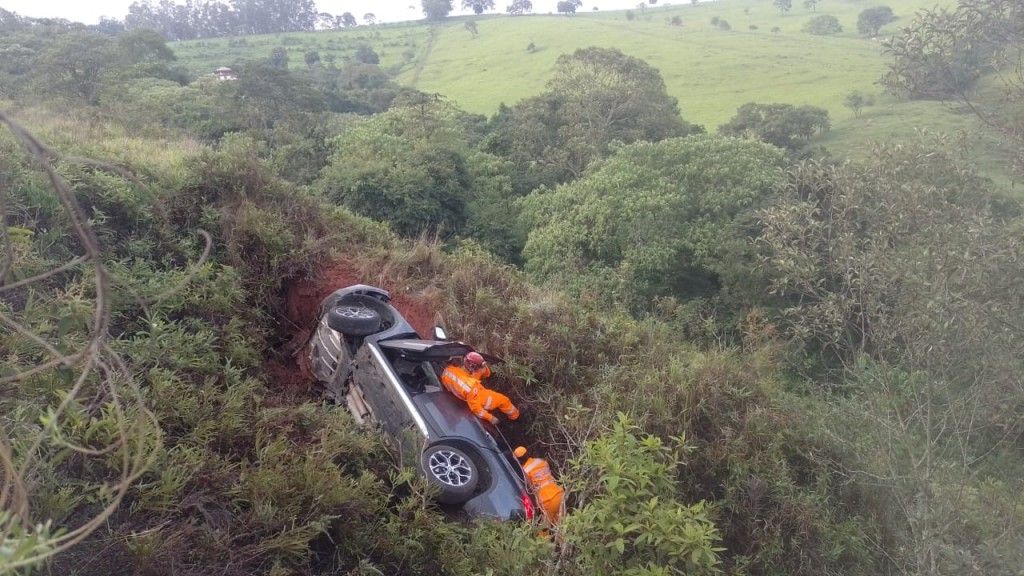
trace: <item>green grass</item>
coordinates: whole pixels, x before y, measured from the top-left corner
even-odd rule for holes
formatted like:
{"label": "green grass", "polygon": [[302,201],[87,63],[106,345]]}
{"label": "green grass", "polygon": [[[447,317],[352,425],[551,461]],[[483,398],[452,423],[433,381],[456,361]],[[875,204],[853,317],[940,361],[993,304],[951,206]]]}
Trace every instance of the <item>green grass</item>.
{"label": "green grass", "polygon": [[[466,111],[492,115],[501,103],[511,104],[543,91],[559,56],[590,45],[614,47],[648,62],[662,73],[669,93],[678,99],[683,118],[713,130],[733,116],[737,108],[746,102],[779,102],[815,105],[829,110],[834,130],[819,142],[840,155],[858,155],[869,139],[905,135],[919,128],[952,133],[965,130],[978,131],[980,164],[999,181],[1011,183],[1010,170],[1001,151],[971,115],[936,102],[899,102],[884,95],[876,83],[887,67],[879,41],[857,35],[856,18],[864,8],[885,4],[892,8],[899,19],[882,29],[882,37],[907,24],[918,9],[953,4],[953,0],[822,0],[814,12],[804,8],[802,0],[795,0],[792,12],[782,16],[769,0],[724,0],[696,5],[661,6],[632,11],[636,19],[627,20],[625,11],[582,13],[574,17],[539,15],[516,17],[497,15],[474,18],[480,34],[475,38],[464,28],[465,16],[437,25],[410,23],[326,32],[249,37],[246,45],[226,39],[181,43],[173,45],[182,62],[198,73],[247,58],[266,57],[276,45],[288,48],[292,67],[303,66],[303,53],[314,49],[343,63],[361,42],[369,44],[382,56],[382,65],[396,73],[399,83],[448,97]],[[834,36],[814,36],[800,31],[805,22],[817,14],[835,15],[845,30]],[[875,95],[880,103],[857,118],[842,103],[843,96],[854,89]],[[709,23],[716,16],[729,22],[733,30],[723,32]],[[669,20],[678,15],[684,26],[671,26]]]}
{"label": "green grass", "polygon": [[411,67],[420,57],[430,33],[429,27],[414,23],[371,27],[361,27],[340,31],[276,34],[233,38],[220,38],[172,43],[171,46],[182,65],[195,75],[206,74],[221,66],[236,67],[244,61],[268,58],[275,47],[282,46],[288,51],[290,68],[300,68],[305,66],[304,57],[308,51],[317,51],[325,62],[333,57],[339,66],[354,54],[359,45],[366,44],[374,48],[381,58],[381,66],[393,70]]}
{"label": "green grass", "polygon": [[[782,16],[768,0],[726,0],[716,3],[655,8],[633,12],[637,19],[628,22],[624,12],[588,13],[572,17],[539,15],[519,18],[495,17],[478,20],[479,36],[473,39],[458,20],[439,27],[438,37],[414,86],[419,89],[446,95],[471,112],[492,113],[501,102],[512,103],[543,90],[558,56],[589,45],[613,47],[645,60],[661,71],[670,94],[678,98],[683,118],[714,128],[729,119],[740,105],[752,101],[818,105],[828,109],[836,122],[852,117],[852,113],[841,105],[842,96],[851,90],[881,92],[874,84],[886,68],[879,42],[856,34],[857,15],[865,8],[880,4],[870,0],[824,0],[814,13],[803,8],[800,0],[789,15]],[[815,14],[834,14],[845,28],[842,34],[824,37],[800,32],[802,25]],[[906,22],[914,11],[944,0],[898,0],[886,2]],[[721,31],[709,23],[716,16],[730,22],[732,31]],[[683,19],[683,27],[671,26],[667,20],[676,15]],[[398,80],[412,84],[413,74],[405,71]],[[539,50],[529,54],[526,47],[532,42]]]}

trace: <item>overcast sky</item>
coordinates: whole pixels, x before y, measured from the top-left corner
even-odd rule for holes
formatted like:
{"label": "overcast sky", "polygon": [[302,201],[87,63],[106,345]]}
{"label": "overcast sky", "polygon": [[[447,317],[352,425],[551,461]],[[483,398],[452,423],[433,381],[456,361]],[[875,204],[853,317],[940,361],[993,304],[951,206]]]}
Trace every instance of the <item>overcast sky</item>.
{"label": "overcast sky", "polygon": [[[0,7],[24,16],[37,17],[58,17],[93,24],[97,23],[101,16],[123,18],[133,0],[0,0]],[[395,21],[422,18],[420,0],[317,0],[319,10],[335,14],[351,11],[361,22],[363,13],[373,12],[382,21]],[[602,11],[635,7],[641,0],[584,0],[582,11],[590,11],[596,4]],[[557,0],[532,0],[535,13],[554,12]],[[495,0],[496,8],[502,13],[511,0]],[[454,0],[452,4],[459,8],[462,0]],[[677,0],[677,4],[685,0]]]}

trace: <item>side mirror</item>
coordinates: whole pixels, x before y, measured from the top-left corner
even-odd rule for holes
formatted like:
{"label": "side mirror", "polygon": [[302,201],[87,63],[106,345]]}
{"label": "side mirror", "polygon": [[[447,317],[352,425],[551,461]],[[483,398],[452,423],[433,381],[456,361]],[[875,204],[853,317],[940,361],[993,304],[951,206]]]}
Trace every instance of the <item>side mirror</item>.
{"label": "side mirror", "polygon": [[445,341],[449,339],[444,328],[439,325],[435,326],[433,331],[434,335],[434,339],[440,341]]}

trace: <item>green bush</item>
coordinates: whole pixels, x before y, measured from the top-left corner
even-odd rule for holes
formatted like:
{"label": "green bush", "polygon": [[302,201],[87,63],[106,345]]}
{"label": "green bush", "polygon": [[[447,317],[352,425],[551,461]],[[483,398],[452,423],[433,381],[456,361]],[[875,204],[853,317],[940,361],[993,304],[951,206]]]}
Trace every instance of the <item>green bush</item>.
{"label": "green bush", "polygon": [[717,137],[697,136],[652,144],[642,143],[624,147],[581,179],[551,191],[537,190],[522,202],[530,231],[524,251],[527,272],[538,279],[553,281],[577,293],[624,303],[637,310],[651,309],[655,296],[691,297],[716,293],[718,286],[717,270],[728,258],[723,249],[728,238],[741,234],[737,222],[741,214],[770,197],[778,183],[782,155],[774,148],[761,144]]}
{"label": "green bush", "polygon": [[576,497],[586,504],[572,513],[564,522],[564,537],[567,544],[575,548],[575,567],[579,574],[595,574],[609,571],[624,574],[663,574],[696,575],[717,573],[719,536],[703,502],[689,506],[679,502],[675,477],[682,458],[678,451],[684,440],[674,449],[653,436],[639,437],[640,431],[620,414],[612,430],[600,439],[592,441],[572,464],[570,487]]}
{"label": "green bush", "polygon": [[803,31],[815,35],[830,35],[842,32],[842,27],[836,17],[831,15],[823,14],[814,17],[803,26]]}

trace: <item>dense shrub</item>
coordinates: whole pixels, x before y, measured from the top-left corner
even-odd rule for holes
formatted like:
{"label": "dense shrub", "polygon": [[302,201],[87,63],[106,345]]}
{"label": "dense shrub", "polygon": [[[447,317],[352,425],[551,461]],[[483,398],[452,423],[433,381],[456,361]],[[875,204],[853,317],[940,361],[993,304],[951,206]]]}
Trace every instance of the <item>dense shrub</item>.
{"label": "dense shrub", "polygon": [[718,290],[718,272],[732,255],[727,255],[728,239],[740,234],[737,217],[769,197],[779,181],[777,170],[782,161],[780,152],[766,145],[716,137],[698,136],[652,144],[642,143],[624,147],[579,180],[550,191],[540,189],[522,202],[530,231],[524,254],[527,271],[537,278],[547,280],[594,299],[622,302],[637,310],[650,310],[655,296],[691,297],[712,294]]}
{"label": "dense shrub", "polygon": [[484,149],[510,159],[525,176],[522,183],[517,183],[517,192],[524,194],[540,184],[552,185],[580,176],[590,163],[608,154],[610,144],[615,140],[629,143],[641,140],[654,141],[696,132],[700,129],[681,121],[676,100],[668,96],[661,74],[643,61],[612,49],[592,47],[559,57],[554,74],[543,94],[521,101],[511,108],[503,108],[492,122],[492,131]]}
{"label": "dense shrub", "polygon": [[796,106],[788,104],[765,104],[749,103],[740,107],[734,117],[727,123],[719,126],[719,133],[728,136],[755,138],[782,148],[794,151],[806,144],[816,134],[826,132],[831,128],[827,110],[812,106]]}
{"label": "dense shrub", "polygon": [[896,19],[891,8],[887,6],[878,6],[863,10],[858,16],[857,28],[859,33],[869,36],[876,36],[881,27]]}
{"label": "dense shrub", "polygon": [[815,35],[830,35],[842,32],[842,27],[836,17],[831,15],[818,15],[807,22],[803,27],[803,31]]}
{"label": "dense shrub", "polygon": [[397,107],[355,127],[337,139],[333,156],[319,183],[326,197],[371,218],[388,221],[402,236],[417,236],[424,232],[459,232],[466,218],[466,208],[472,184],[466,161],[469,145],[468,118],[444,102],[433,102]]}

